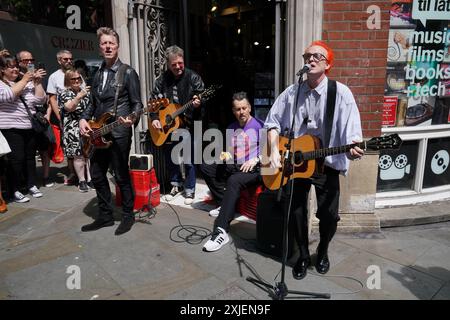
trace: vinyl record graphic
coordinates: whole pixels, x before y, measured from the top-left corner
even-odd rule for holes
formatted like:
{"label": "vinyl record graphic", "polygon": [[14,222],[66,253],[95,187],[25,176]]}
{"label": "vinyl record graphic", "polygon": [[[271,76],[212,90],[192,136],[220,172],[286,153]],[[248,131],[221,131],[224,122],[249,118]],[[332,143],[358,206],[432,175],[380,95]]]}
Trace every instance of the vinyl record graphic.
{"label": "vinyl record graphic", "polygon": [[448,167],[450,158],[449,153],[445,150],[441,150],[437,152],[436,152],[432,159],[431,164],[431,170],[437,175],[439,175],[445,172]]}

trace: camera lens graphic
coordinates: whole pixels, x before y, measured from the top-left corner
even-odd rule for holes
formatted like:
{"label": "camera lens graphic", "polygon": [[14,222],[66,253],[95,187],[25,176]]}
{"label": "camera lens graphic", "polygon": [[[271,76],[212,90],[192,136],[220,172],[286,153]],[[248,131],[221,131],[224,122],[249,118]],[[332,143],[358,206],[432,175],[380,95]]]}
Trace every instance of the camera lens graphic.
{"label": "camera lens graphic", "polygon": [[390,155],[382,155],[379,159],[379,168],[383,170],[387,170],[390,166],[391,167],[393,161]]}
{"label": "camera lens graphic", "polygon": [[403,154],[397,156],[394,163],[397,168],[401,169],[403,168],[407,165],[408,161],[407,156]]}

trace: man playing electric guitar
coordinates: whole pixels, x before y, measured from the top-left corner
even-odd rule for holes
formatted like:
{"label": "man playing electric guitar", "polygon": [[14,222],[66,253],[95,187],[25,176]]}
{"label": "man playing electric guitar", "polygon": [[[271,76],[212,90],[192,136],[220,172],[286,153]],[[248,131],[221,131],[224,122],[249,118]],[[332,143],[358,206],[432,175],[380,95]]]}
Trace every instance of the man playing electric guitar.
{"label": "man playing electric guitar", "polygon": [[[315,41],[308,47],[303,55],[304,63],[309,65],[306,82],[288,87],[277,99],[268,114],[264,127],[269,130],[268,136],[270,155],[270,167],[275,168],[281,168],[281,161],[278,142],[280,133],[282,136],[291,126],[294,115],[295,123],[293,130],[294,138],[308,134],[318,137],[326,147],[334,147],[361,141],[362,135],[360,116],[355,100],[349,88],[343,84],[329,80],[326,75],[331,69],[333,62],[333,51],[324,43],[320,41]],[[300,249],[300,256],[292,271],[294,278],[299,280],[305,277],[311,261],[308,245],[308,223],[307,219],[308,197],[311,184],[315,186],[318,208],[316,215],[319,220],[320,242],[317,249],[316,270],[322,274],[328,272],[330,265],[327,252],[329,243],[336,231],[339,219],[339,174],[346,175],[349,167],[349,160],[355,160],[361,158],[365,152],[360,148],[356,146],[345,153],[329,156],[324,159],[324,173],[315,174],[310,178],[300,178],[294,180],[294,192],[291,217],[296,227],[295,237]],[[335,110],[327,113],[327,100],[333,101],[335,95],[335,103],[330,102],[330,110]],[[297,101],[297,109],[294,102]]]}
{"label": "man playing electric guitar", "polygon": [[105,227],[114,225],[111,191],[107,177],[108,169],[111,163],[114,173],[115,180],[119,187],[122,195],[122,220],[115,232],[117,236],[130,230],[135,221],[133,212],[134,202],[134,196],[128,166],[128,158],[131,146],[132,128],[133,123],[137,121],[140,117],[126,117],[132,113],[139,114],[143,107],[141,100],[139,78],[135,70],[128,66],[123,64],[118,57],[119,37],[115,30],[104,27],[97,30],[101,55],[104,57],[104,62],[94,77],[91,91],[93,100],[91,104],[82,115],[79,123],[81,135],[90,137],[94,129],[88,123],[94,116],[96,120],[103,118],[106,113],[110,113],[123,124],[112,130],[111,145],[107,148],[96,149],[91,159],[91,175],[97,194],[99,212],[97,217],[93,223],[86,225],[81,228],[83,232],[96,230]]}
{"label": "man playing electric guitar", "polygon": [[[188,129],[191,133],[191,139],[190,143],[192,148],[191,155],[194,154],[193,122],[201,117],[199,107],[201,102],[197,95],[204,91],[204,84],[201,78],[198,74],[184,66],[184,51],[176,45],[166,48],[167,69],[156,81],[155,86],[151,94],[154,98],[162,96],[169,99],[173,103],[184,105],[191,100],[193,108],[187,109],[183,116],[184,128]],[[186,161],[181,166],[175,165],[171,159],[171,152],[174,144],[170,144],[163,146],[168,167],[172,189],[169,195],[169,200],[179,194],[184,192],[185,204],[190,204],[194,201],[195,193],[196,174],[194,163]],[[162,129],[157,113],[151,113],[150,116],[152,121],[151,126],[156,129]],[[184,169],[185,175],[182,174],[181,169]]]}

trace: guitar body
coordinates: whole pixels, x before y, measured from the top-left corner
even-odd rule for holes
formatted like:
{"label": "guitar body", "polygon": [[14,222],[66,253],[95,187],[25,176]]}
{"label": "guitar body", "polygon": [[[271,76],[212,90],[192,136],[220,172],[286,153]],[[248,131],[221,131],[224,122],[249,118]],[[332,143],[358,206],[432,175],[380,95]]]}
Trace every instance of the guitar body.
{"label": "guitar body", "polygon": [[[300,158],[292,163],[286,169],[284,176],[281,168],[277,169],[271,169],[273,174],[271,175],[263,174],[262,176],[264,184],[269,190],[276,190],[287,183],[289,177],[294,178],[310,178],[314,173],[319,172],[323,169],[323,162],[318,159],[315,159],[303,161]],[[319,149],[321,144],[319,138],[309,135],[305,135],[292,140],[291,144],[292,144],[291,150],[295,152],[307,152]],[[288,143],[288,138],[280,136],[279,141],[279,149],[281,156],[282,163],[287,149],[285,145]],[[268,161],[265,161],[266,165],[262,165],[262,173],[264,173],[264,169],[269,167]]]}
{"label": "guitar body", "polygon": [[[319,138],[309,135],[299,137],[291,141],[292,146],[291,149],[290,162],[283,175],[282,169],[270,168],[270,160],[267,155],[271,156],[267,150],[267,143],[262,154],[263,155],[261,173],[265,186],[271,190],[275,190],[286,184],[289,177],[296,178],[309,178],[315,173],[319,173],[323,172],[324,159],[327,156],[345,153],[356,147],[365,150],[367,149],[376,151],[390,149],[399,149],[402,144],[402,140],[397,133],[378,137],[374,137],[367,141],[357,142],[350,144],[337,147],[321,148],[321,143]],[[279,149],[281,157],[281,161],[284,161],[288,138],[280,136],[279,141]]]}
{"label": "guitar body", "polygon": [[172,118],[171,115],[182,107],[177,104],[169,104],[164,108],[159,109],[159,118],[161,125],[162,129],[156,129],[152,127],[154,126],[149,125],[150,134],[153,142],[156,146],[160,146],[165,143],[170,133],[174,131],[175,129],[179,128],[181,122],[179,117]]}
{"label": "guitar body", "polygon": [[90,137],[81,136],[82,148],[82,153],[85,158],[90,158],[95,150],[96,149],[105,149],[111,146],[112,142],[105,139],[103,135],[97,135],[93,138],[93,133],[100,129],[107,124],[112,115],[111,113],[104,113],[99,119],[95,121],[90,119],[88,122],[90,126],[93,131]]}

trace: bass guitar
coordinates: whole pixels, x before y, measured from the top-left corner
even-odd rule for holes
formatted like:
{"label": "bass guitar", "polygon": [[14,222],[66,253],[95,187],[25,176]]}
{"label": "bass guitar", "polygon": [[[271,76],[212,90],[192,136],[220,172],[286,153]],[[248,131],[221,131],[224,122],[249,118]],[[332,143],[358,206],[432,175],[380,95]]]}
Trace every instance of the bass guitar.
{"label": "bass guitar", "polygon": [[[88,122],[92,130],[88,136],[81,136],[81,143],[83,156],[90,159],[96,149],[105,149],[109,147],[113,143],[105,138],[105,135],[111,133],[113,129],[122,125],[118,119],[110,123],[112,117],[114,117],[112,113],[107,112],[102,115],[99,119],[93,120],[89,120]],[[158,108],[162,105],[168,104],[168,99],[157,99],[148,101],[147,107],[137,112],[134,112],[125,117],[127,118],[134,119],[138,117],[144,113]]]}
{"label": "bass guitar", "polygon": [[[150,125],[149,124],[149,129],[151,137],[153,142],[156,146],[160,146],[164,144],[168,137],[170,133],[180,127],[180,120],[179,115],[183,114],[187,110],[193,107],[193,102],[191,101],[182,106],[173,103],[166,106],[162,106],[159,110],[158,117],[161,124],[161,129],[157,129]],[[211,98],[215,93],[222,86],[211,86],[204,91],[198,95],[199,99],[203,102]]]}
{"label": "bass guitar", "polygon": [[[283,175],[282,168],[270,168],[269,160],[265,156],[268,152],[263,152],[263,159],[261,167],[261,173],[264,185],[269,189],[274,190],[278,189],[286,184],[289,178],[309,178],[315,173],[319,173],[323,171],[323,163],[326,156],[334,155],[349,152],[350,149],[356,146],[364,150],[400,149],[402,141],[397,133],[378,137],[374,137],[367,141],[337,147],[321,148],[321,142],[319,138],[310,135],[306,135],[296,138],[291,141],[291,160]],[[279,149],[282,161],[285,157],[287,151],[286,144],[289,142],[287,137],[280,136],[279,141]]]}

